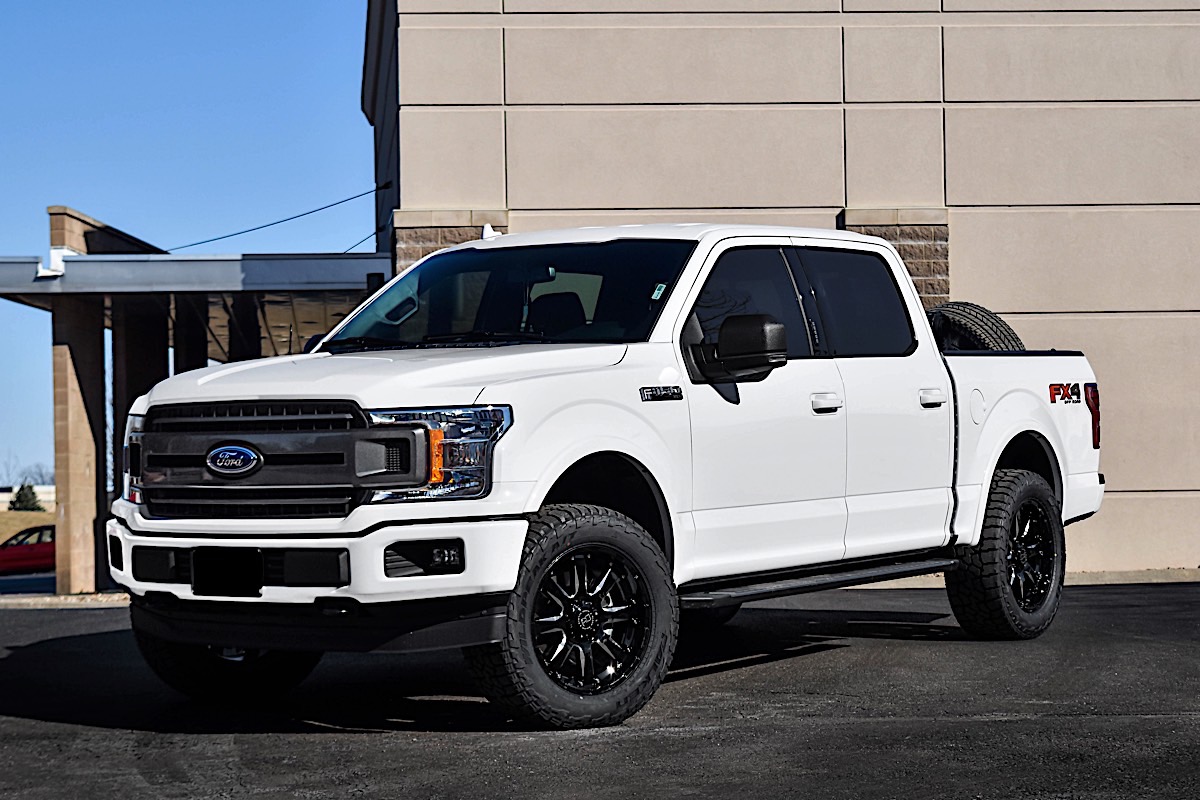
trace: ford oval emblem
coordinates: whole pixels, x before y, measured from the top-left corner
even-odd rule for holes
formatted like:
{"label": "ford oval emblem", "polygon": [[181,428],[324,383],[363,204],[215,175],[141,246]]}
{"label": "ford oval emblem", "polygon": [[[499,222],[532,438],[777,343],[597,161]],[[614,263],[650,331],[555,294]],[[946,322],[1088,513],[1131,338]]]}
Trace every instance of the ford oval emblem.
{"label": "ford oval emblem", "polygon": [[260,454],[247,447],[231,445],[216,448],[209,452],[206,461],[208,468],[215,473],[228,476],[243,475],[253,470],[260,465],[262,458]]}

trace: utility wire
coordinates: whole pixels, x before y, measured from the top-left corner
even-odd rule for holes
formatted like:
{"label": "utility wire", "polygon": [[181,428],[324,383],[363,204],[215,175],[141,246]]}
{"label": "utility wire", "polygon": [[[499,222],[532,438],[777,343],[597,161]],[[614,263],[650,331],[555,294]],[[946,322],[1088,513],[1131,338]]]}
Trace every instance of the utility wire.
{"label": "utility wire", "polygon": [[355,248],[365,242],[372,237],[376,235],[377,231],[373,231],[367,235],[351,246],[342,252],[344,253],[348,253]]}
{"label": "utility wire", "polygon": [[390,188],[390,181],[378,187],[315,209],[272,222],[233,233],[167,249],[168,253],[234,237],[264,229],[319,212],[384,189]]}

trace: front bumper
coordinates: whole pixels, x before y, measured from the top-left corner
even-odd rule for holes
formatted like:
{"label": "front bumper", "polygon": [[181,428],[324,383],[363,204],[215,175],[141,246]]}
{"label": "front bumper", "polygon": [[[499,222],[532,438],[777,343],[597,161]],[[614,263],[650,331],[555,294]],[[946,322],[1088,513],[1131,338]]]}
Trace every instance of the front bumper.
{"label": "front bumper", "polygon": [[[136,599],[150,594],[179,600],[218,601],[230,604],[311,604],[317,601],[343,600],[364,604],[391,603],[506,592],[514,588],[528,525],[523,517],[493,519],[449,520],[416,524],[384,523],[361,535],[293,536],[242,534],[224,536],[212,529],[206,535],[142,531],[123,520],[112,519],[107,522],[110,575]],[[286,548],[312,550],[345,550],[349,559],[349,583],[341,586],[296,586],[264,585],[257,596],[220,598],[196,594],[189,583],[145,581],[135,577],[132,549],[136,546],[187,550],[195,548]],[[384,569],[386,547],[397,542],[412,542],[457,538],[463,541],[464,569],[460,573],[387,578]],[[278,520],[279,529],[289,521]]]}

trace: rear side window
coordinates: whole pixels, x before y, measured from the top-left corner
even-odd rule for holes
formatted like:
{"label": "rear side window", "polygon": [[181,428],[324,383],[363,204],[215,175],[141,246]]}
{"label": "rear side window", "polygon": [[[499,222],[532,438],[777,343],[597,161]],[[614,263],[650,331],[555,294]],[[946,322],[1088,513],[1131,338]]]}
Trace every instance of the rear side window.
{"label": "rear side window", "polygon": [[794,283],[782,251],[779,247],[750,247],[729,250],[720,256],[704,286],[692,312],[703,334],[702,342],[715,345],[722,322],[731,315],[764,314],[785,325],[789,358],[805,357],[812,354]]}
{"label": "rear side window", "polygon": [[893,356],[906,355],[915,349],[915,337],[902,297],[886,261],[876,254],[856,251],[812,248],[799,248],[800,259],[816,297],[831,354],[838,357],[859,356]]}

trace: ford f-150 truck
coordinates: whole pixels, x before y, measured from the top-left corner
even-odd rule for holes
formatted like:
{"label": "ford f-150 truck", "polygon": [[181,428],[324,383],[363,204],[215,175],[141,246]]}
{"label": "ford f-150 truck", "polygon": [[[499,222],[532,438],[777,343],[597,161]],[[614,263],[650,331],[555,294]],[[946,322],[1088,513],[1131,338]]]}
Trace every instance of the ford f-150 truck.
{"label": "ford f-150 truck", "polygon": [[997,639],[1032,638],[1049,627],[1058,606],[1065,568],[1064,525],[1096,513],[1101,503],[1099,391],[1081,352],[1027,351],[1006,323],[978,306],[953,302],[927,313],[896,251],[886,241],[842,231],[695,224],[630,226],[494,236],[433,253],[392,280],[304,354],[216,366],[171,377],[134,403],[127,428],[123,492],[106,527],[111,575],[130,594],[133,630],[146,661],[167,684],[193,696],[222,699],[282,692],[301,682],[325,651],[411,651],[462,647],[488,698],[532,723],[566,728],[620,723],[649,701],[669,668],[680,626],[724,623],[747,601],[943,571],[953,613],[968,634]]}

